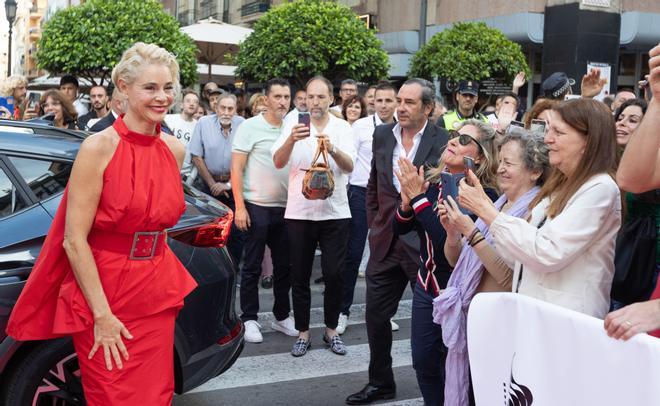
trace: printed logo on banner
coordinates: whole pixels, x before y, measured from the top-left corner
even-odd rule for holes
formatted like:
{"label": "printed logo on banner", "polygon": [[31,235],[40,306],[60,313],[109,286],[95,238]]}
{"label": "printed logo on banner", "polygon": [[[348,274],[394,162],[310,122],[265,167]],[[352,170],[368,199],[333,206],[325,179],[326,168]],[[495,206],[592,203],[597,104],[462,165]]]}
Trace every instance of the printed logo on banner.
{"label": "printed logo on banner", "polygon": [[512,357],[510,377],[509,381],[503,383],[504,387],[504,406],[531,406],[533,401],[533,394],[529,388],[516,382],[513,375],[513,364],[515,357],[515,352]]}

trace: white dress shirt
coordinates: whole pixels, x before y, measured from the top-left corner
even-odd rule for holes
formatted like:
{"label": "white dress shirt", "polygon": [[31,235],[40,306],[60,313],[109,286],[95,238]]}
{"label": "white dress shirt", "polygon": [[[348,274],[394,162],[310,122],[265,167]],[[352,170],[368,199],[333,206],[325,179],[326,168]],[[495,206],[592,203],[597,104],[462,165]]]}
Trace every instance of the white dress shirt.
{"label": "white dress shirt", "polygon": [[[332,196],[324,200],[307,200],[302,193],[302,185],[306,170],[310,168],[317,146],[317,136],[318,132],[314,125],[311,125],[310,137],[295,142],[289,161],[288,194],[285,216],[286,219],[308,220],[318,221],[351,218],[347,195],[348,173],[339,168],[332,157],[328,154],[329,163],[334,175],[335,188]],[[349,156],[353,163],[355,163],[355,150],[351,126],[345,121],[329,114],[329,120],[322,133],[328,136],[333,146]],[[282,146],[290,135],[292,128],[297,122],[290,121],[289,123],[285,123],[280,136],[271,149],[271,156]]]}
{"label": "white dress shirt", "polygon": [[616,237],[621,224],[621,205],[619,188],[608,174],[599,174],[590,179],[570,198],[562,212],[554,218],[547,218],[542,226],[538,227],[546,217],[545,213],[550,201],[547,197],[533,208],[530,222],[500,213],[490,227],[496,250],[504,258],[515,259],[512,290],[542,300],[602,319],[609,310],[611,285],[613,280]]}
{"label": "white dress shirt", "polygon": [[357,155],[354,169],[349,178],[349,184],[361,187],[366,187],[369,179],[371,168],[371,162],[373,154],[373,134],[376,126],[384,124],[377,114],[376,114],[356,120],[353,124],[352,127]]}
{"label": "white dress shirt", "polygon": [[407,154],[402,143],[402,129],[398,122],[394,127],[392,131],[396,140],[396,144],[393,151],[393,159],[392,163],[393,167],[393,174],[392,172],[393,183],[398,193],[400,193],[400,184],[395,174],[395,173],[399,171],[399,166],[398,161],[400,157],[404,157],[411,161],[413,161],[420,143],[421,138],[428,124],[428,120],[427,120],[421,130],[413,136],[413,146]]}

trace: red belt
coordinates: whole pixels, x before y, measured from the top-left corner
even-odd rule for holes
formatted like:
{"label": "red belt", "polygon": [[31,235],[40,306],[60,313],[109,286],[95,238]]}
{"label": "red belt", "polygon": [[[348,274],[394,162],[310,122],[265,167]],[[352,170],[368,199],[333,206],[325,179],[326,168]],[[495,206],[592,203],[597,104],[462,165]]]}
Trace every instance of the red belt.
{"label": "red belt", "polygon": [[167,240],[167,235],[166,231],[154,232],[138,232],[131,234],[93,229],[88,236],[88,243],[94,248],[127,255],[132,260],[144,260],[151,259],[162,254],[165,248]]}

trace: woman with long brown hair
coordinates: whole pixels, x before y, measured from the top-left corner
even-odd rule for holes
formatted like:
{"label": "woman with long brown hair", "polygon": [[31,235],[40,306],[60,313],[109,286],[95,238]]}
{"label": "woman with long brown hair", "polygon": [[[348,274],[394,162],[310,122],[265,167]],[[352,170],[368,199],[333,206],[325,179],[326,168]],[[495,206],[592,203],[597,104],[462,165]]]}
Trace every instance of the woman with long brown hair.
{"label": "woman with long brown hair", "polygon": [[78,114],[73,105],[64,95],[61,91],[52,89],[43,93],[39,103],[40,107],[40,115],[49,114],[49,113],[54,114],[54,125],[59,128],[73,129],[77,129],[77,118]]}
{"label": "woman with long brown hair", "polygon": [[478,215],[490,228],[497,251],[503,256],[515,260],[512,290],[533,297],[600,318],[605,316],[609,308],[610,291],[614,270],[614,255],[616,236],[621,224],[621,205],[619,189],[614,180],[616,165],[616,142],[614,122],[610,111],[600,102],[588,99],[578,99],[561,103],[553,108],[548,131],[545,136],[552,173],[530,205],[532,209],[530,221],[510,216],[497,210],[483,192],[478,178],[470,175],[471,186],[463,181],[460,188],[460,204]]}

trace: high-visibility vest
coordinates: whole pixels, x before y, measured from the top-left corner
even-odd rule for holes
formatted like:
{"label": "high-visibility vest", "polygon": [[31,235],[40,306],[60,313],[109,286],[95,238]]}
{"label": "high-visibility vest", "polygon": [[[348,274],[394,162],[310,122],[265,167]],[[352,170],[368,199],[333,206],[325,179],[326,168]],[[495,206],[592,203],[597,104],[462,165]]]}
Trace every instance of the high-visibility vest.
{"label": "high-visibility vest", "polygon": [[443,115],[444,125],[445,123],[445,129],[450,130],[456,130],[459,125],[464,121],[468,119],[474,119],[482,121],[488,124],[488,119],[482,114],[477,112],[476,111],[472,117],[466,118],[460,115],[457,110],[453,110],[448,112]]}

